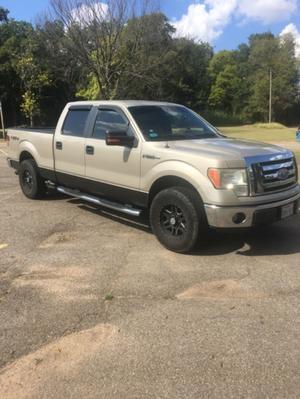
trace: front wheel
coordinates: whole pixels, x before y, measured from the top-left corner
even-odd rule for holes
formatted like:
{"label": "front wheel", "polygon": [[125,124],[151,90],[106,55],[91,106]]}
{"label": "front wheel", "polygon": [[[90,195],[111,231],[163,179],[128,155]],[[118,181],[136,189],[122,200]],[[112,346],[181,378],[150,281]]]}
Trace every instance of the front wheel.
{"label": "front wheel", "polygon": [[171,250],[180,253],[186,253],[192,250],[196,245],[199,239],[200,232],[207,228],[207,224],[202,202],[199,196],[191,189],[184,187],[176,187],[163,190],[156,195],[152,202],[150,210],[150,222],[152,230],[162,245]]}
{"label": "front wheel", "polygon": [[27,159],[22,161],[20,165],[19,172],[19,182],[22,190],[25,196],[31,199],[35,199],[40,198],[45,194],[46,190],[45,182],[40,176],[38,172],[37,165],[33,159]]}

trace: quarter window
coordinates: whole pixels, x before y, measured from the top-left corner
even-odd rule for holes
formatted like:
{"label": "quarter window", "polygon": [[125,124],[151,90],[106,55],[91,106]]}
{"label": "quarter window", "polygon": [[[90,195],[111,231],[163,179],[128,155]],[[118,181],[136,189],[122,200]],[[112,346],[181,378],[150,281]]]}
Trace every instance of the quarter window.
{"label": "quarter window", "polygon": [[85,136],[84,135],[85,127],[86,123],[90,110],[86,109],[73,109],[75,110],[70,109],[65,119],[62,131],[62,134],[65,135],[81,137]]}
{"label": "quarter window", "polygon": [[128,131],[128,123],[126,119],[118,112],[112,109],[102,109],[99,110],[96,118],[94,127],[93,132],[93,137],[100,139],[105,139],[106,133],[109,130],[124,131]]}

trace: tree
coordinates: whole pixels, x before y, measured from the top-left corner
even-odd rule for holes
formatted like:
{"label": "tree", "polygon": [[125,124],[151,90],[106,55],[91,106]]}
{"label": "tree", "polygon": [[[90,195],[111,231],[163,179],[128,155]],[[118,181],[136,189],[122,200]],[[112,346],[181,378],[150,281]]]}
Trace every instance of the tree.
{"label": "tree", "polygon": [[285,118],[288,110],[296,103],[296,91],[297,73],[294,42],[291,37],[276,37],[270,33],[250,35],[249,44],[243,44],[235,51],[222,51],[214,55],[209,66],[209,72],[211,79],[211,89],[209,97],[209,104],[212,108],[224,111],[233,116],[242,116],[248,120],[257,121],[267,121],[269,109],[270,69],[273,77],[272,100],[273,116],[277,119]]}
{"label": "tree", "polygon": [[206,43],[199,43],[192,40],[182,38],[173,40],[172,49],[164,65],[165,77],[163,80],[166,95],[168,100],[183,103],[188,106],[203,110],[206,106],[208,96],[210,87],[210,81],[208,71],[208,66],[213,54],[211,46]]}
{"label": "tree", "polygon": [[142,98],[161,98],[163,94],[164,67],[172,44],[172,36],[174,29],[169,23],[166,17],[160,13],[151,13],[151,14],[133,18],[129,20],[124,30],[122,37],[122,44],[119,56],[123,63],[124,68],[119,80],[117,95],[123,98],[133,98],[137,99]]}
{"label": "tree", "polygon": [[9,10],[6,9],[0,6],[0,23],[4,22],[8,22],[8,18]]}
{"label": "tree", "polygon": [[211,106],[216,109],[222,110],[234,115],[241,111],[240,102],[240,96],[239,92],[242,85],[243,77],[240,75],[238,65],[237,52],[231,51],[222,51],[214,55],[209,65],[209,71],[212,82],[211,89],[208,101]]}
{"label": "tree", "polygon": [[249,46],[250,50],[249,55],[249,80],[251,88],[248,111],[253,120],[268,120],[269,89],[270,77],[270,70],[272,71],[273,81],[272,95],[273,115],[276,120],[281,112],[291,107],[295,101],[296,97],[296,90],[297,74],[295,54],[293,41],[276,37],[270,33],[264,33],[266,34],[252,35],[249,40]]}
{"label": "tree", "polygon": [[68,41],[64,27],[61,21],[40,21],[35,30],[35,38],[38,48],[38,54],[42,62],[43,70],[47,72],[50,84],[43,87],[40,99],[40,119],[48,126],[56,123],[58,117],[66,102],[76,100],[76,92],[83,76],[87,75],[88,73],[79,60],[74,57],[67,44]]}
{"label": "tree", "polygon": [[4,109],[7,123],[15,125],[21,121],[18,111],[20,108],[20,104],[22,100],[21,83],[16,67],[18,57],[22,51],[24,41],[26,40],[33,28],[30,23],[8,19],[5,23],[0,23],[0,94]]}
{"label": "tree", "polygon": [[33,126],[34,122],[34,117],[39,116],[40,112],[40,101],[43,88],[50,85],[49,73],[42,62],[41,63],[39,44],[36,37],[36,32],[33,30],[24,43],[24,47],[17,59],[16,65],[16,69],[21,80],[23,92],[22,97],[21,110],[30,121],[30,125]]}
{"label": "tree", "polygon": [[97,83],[100,97],[106,99],[111,99],[115,97],[118,91],[119,79],[129,66],[128,62],[120,56],[123,42],[123,33],[130,18],[134,18],[136,14],[143,15],[147,13],[150,8],[152,2],[131,0],[109,0],[104,3],[97,2],[94,0],[84,0],[80,2],[76,0],[51,0],[52,7],[55,19],[60,20],[66,30],[67,44],[71,52],[92,75]]}

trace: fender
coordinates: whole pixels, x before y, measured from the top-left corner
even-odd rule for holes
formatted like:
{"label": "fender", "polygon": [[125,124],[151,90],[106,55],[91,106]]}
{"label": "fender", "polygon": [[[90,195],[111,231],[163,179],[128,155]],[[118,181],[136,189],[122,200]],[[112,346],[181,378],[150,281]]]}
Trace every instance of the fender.
{"label": "fender", "polygon": [[[35,161],[38,167],[43,169],[47,169],[52,171],[54,170],[54,166],[52,146],[52,135],[51,137],[51,141],[47,146],[47,142],[43,141],[42,145],[39,145],[39,150],[38,152],[34,144],[29,141],[25,139],[21,139],[18,150],[18,159],[20,159],[21,153],[25,151],[29,153]],[[35,138],[38,139],[38,137]]]}
{"label": "fender", "polygon": [[24,152],[26,152],[30,154],[38,166],[40,166],[40,159],[39,155],[36,149],[33,144],[26,140],[21,140],[23,141],[20,141],[18,149],[18,160],[20,160],[21,154]]}
{"label": "fender", "polygon": [[203,175],[198,169],[191,165],[183,161],[173,160],[166,160],[168,161],[163,161],[157,164],[150,169],[147,174],[141,177],[141,190],[149,192],[151,187],[159,178],[164,177],[171,176],[178,177],[185,180],[193,186],[200,194],[201,198],[205,198],[205,193],[207,189],[211,189],[211,187],[205,188],[208,186],[209,182],[206,176]]}

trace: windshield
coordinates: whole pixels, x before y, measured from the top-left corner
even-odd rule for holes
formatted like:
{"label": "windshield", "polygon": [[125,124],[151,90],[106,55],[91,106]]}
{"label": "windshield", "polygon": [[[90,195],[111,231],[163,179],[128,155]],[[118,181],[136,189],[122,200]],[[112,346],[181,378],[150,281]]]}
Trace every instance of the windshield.
{"label": "windshield", "polygon": [[128,107],[131,113],[147,141],[181,140],[216,138],[220,137],[215,129],[196,114],[190,110],[182,106],[174,105],[150,105],[148,106],[138,106]]}

